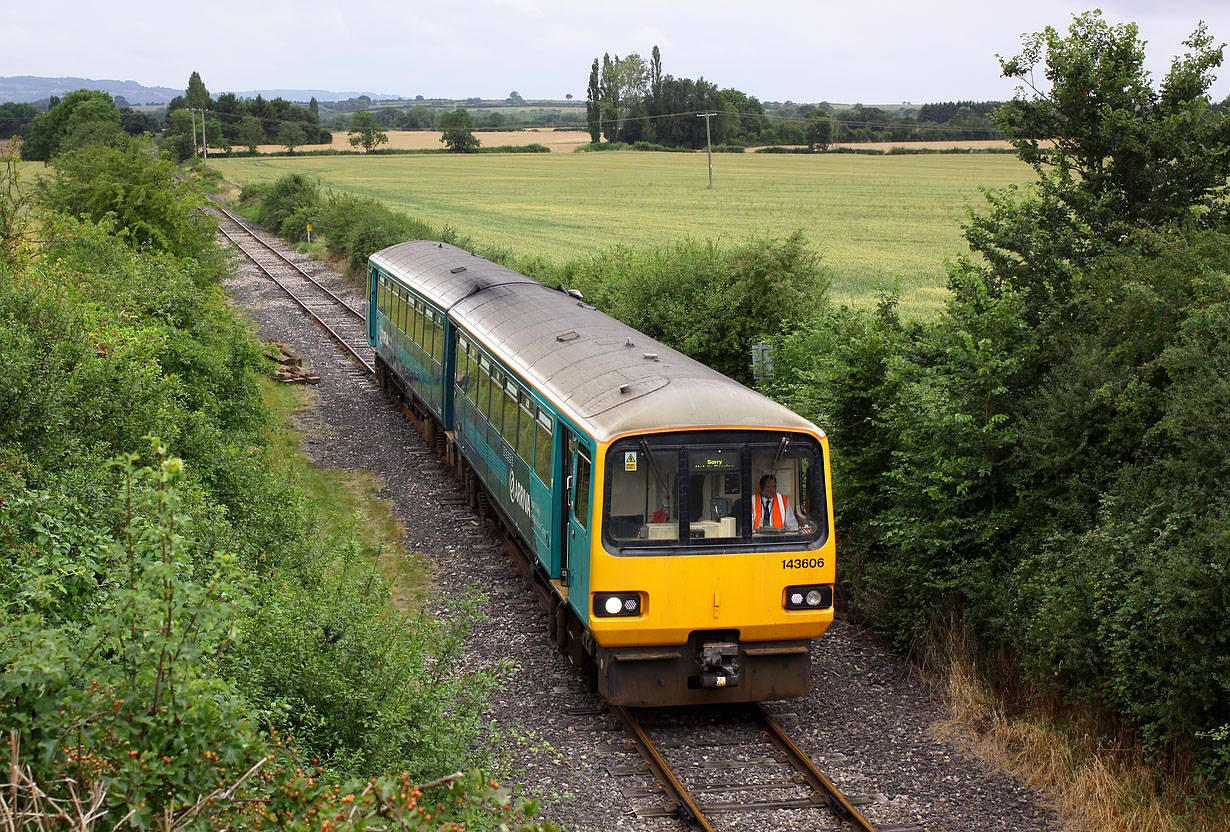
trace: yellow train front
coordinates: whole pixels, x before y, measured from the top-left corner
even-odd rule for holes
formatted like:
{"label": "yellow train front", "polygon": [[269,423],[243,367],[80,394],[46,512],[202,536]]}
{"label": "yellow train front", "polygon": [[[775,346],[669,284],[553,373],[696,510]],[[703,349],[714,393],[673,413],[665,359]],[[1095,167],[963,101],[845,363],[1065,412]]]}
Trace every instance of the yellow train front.
{"label": "yellow train front", "polygon": [[798,424],[785,428],[720,427],[630,434],[600,446],[588,574],[588,623],[601,694],[618,705],[649,705],[755,701],[803,696],[809,691],[809,640],[823,635],[833,617],[834,549],[826,439],[813,429]]}
{"label": "yellow train front", "polygon": [[414,241],[381,250],[370,261],[369,334],[381,383],[422,419],[428,436],[463,476],[473,506],[494,511],[519,542],[537,580],[550,592],[549,626],[556,639],[581,664],[592,658],[600,691],[614,704],[647,706],[765,700],[806,695],[809,683],[809,641],[822,635],[833,619],[834,550],[828,442],[819,429],[787,408],[605,315],[574,294],[550,287],[446,244]]}

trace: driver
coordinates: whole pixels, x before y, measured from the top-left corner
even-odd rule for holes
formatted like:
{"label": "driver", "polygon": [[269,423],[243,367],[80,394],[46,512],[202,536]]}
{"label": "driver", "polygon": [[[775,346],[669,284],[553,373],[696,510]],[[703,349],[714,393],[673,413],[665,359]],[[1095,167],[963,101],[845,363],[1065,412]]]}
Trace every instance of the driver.
{"label": "driver", "polygon": [[791,531],[798,531],[798,523],[787,496],[777,493],[777,480],[773,474],[764,474],[759,481],[760,492],[752,505],[752,527],[754,531],[763,527]]}

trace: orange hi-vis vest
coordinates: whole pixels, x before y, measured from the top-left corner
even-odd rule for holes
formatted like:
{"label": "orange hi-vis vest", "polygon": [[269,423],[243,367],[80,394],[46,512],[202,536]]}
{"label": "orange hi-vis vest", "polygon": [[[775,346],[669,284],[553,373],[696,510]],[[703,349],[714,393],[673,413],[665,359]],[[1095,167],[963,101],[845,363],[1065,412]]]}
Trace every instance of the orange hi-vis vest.
{"label": "orange hi-vis vest", "polygon": [[[787,498],[780,493],[775,495],[771,510],[770,527],[781,529],[785,527],[785,519],[787,507]],[[753,529],[758,529],[762,526],[763,497],[757,494],[753,504]]]}

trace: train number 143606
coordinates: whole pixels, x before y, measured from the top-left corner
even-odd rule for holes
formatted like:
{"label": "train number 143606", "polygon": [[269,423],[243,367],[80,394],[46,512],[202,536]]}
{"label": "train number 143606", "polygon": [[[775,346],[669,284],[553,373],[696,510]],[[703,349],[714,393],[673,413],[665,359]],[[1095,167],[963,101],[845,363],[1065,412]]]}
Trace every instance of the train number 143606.
{"label": "train number 143606", "polygon": [[783,559],[782,564],[784,569],[822,568],[826,561],[822,558],[803,558]]}

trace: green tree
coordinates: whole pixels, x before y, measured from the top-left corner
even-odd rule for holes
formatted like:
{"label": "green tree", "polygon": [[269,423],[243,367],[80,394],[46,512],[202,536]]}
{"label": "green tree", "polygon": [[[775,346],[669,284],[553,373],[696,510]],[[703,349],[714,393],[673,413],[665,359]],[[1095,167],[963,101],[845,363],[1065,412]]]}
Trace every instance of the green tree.
{"label": "green tree", "polygon": [[211,97],[198,72],[193,71],[190,76],[184,98],[185,107],[200,110],[209,108],[213,103]]}
{"label": "green tree", "polygon": [[[1025,39],[1021,55],[1000,60],[1004,76],[1022,81],[1015,98],[997,111],[997,119],[1024,160],[1034,166],[1043,188],[1091,227],[1111,238],[1125,225],[1160,222],[1184,216],[1208,225],[1225,215],[1224,202],[1216,198],[1230,173],[1230,156],[1209,149],[1225,145],[1228,117],[1211,106],[1206,95],[1223,60],[1223,47],[1215,45],[1202,22],[1184,43],[1190,52],[1175,58],[1159,89],[1154,89],[1144,66],[1145,55],[1136,24],[1110,25],[1096,11],[1074,17],[1066,38],[1050,27]],[[1035,71],[1040,68],[1050,83],[1045,91],[1034,84]]]}
{"label": "green tree", "polygon": [[159,144],[163,153],[174,162],[182,162],[195,155],[198,146],[196,116],[191,111],[182,108],[170,111]]}
{"label": "green tree", "polygon": [[215,255],[212,224],[199,213],[202,201],[186,183],[177,178],[173,164],[154,155],[148,140],[126,137],[121,144],[111,147],[96,146],[65,152],[52,160],[53,175],[40,180],[37,195],[40,202],[47,207],[73,216],[85,215],[97,222],[110,215],[118,225],[115,232],[136,246],[146,247],[204,261]]}
{"label": "green tree", "polygon": [[474,122],[470,113],[462,107],[456,109],[439,117],[438,126],[442,133],[440,140],[453,152],[470,152],[480,147],[480,141],[473,135]]}
{"label": "green tree", "polygon": [[595,58],[592,66],[588,84],[586,109],[588,129],[592,143],[597,144],[601,137],[601,90],[599,78],[599,60]]}
{"label": "green tree", "polygon": [[368,110],[359,110],[353,115],[348,132],[349,142],[352,147],[362,147],[366,153],[375,147],[389,142],[388,135],[380,130],[380,125]]}
{"label": "green tree", "polygon": [[806,135],[807,143],[812,150],[826,150],[832,139],[832,121],[828,114],[822,110],[815,110],[808,113],[807,118]]}
{"label": "green tree", "polygon": [[260,119],[251,114],[242,116],[239,125],[237,139],[240,144],[248,148],[249,152],[256,153],[256,147],[266,141],[266,136]]}
{"label": "green tree", "polygon": [[122,133],[120,113],[109,94],[99,91],[82,89],[68,94],[46,113],[37,117],[27,128],[21,148],[21,158],[26,161],[47,161],[57,154],[66,143],[75,148],[96,140],[115,141]]}
{"label": "green tree", "polygon": [[301,146],[307,143],[307,136],[302,126],[296,123],[290,122],[283,122],[277,131],[276,143],[286,147],[289,153],[293,154],[295,147]]}

